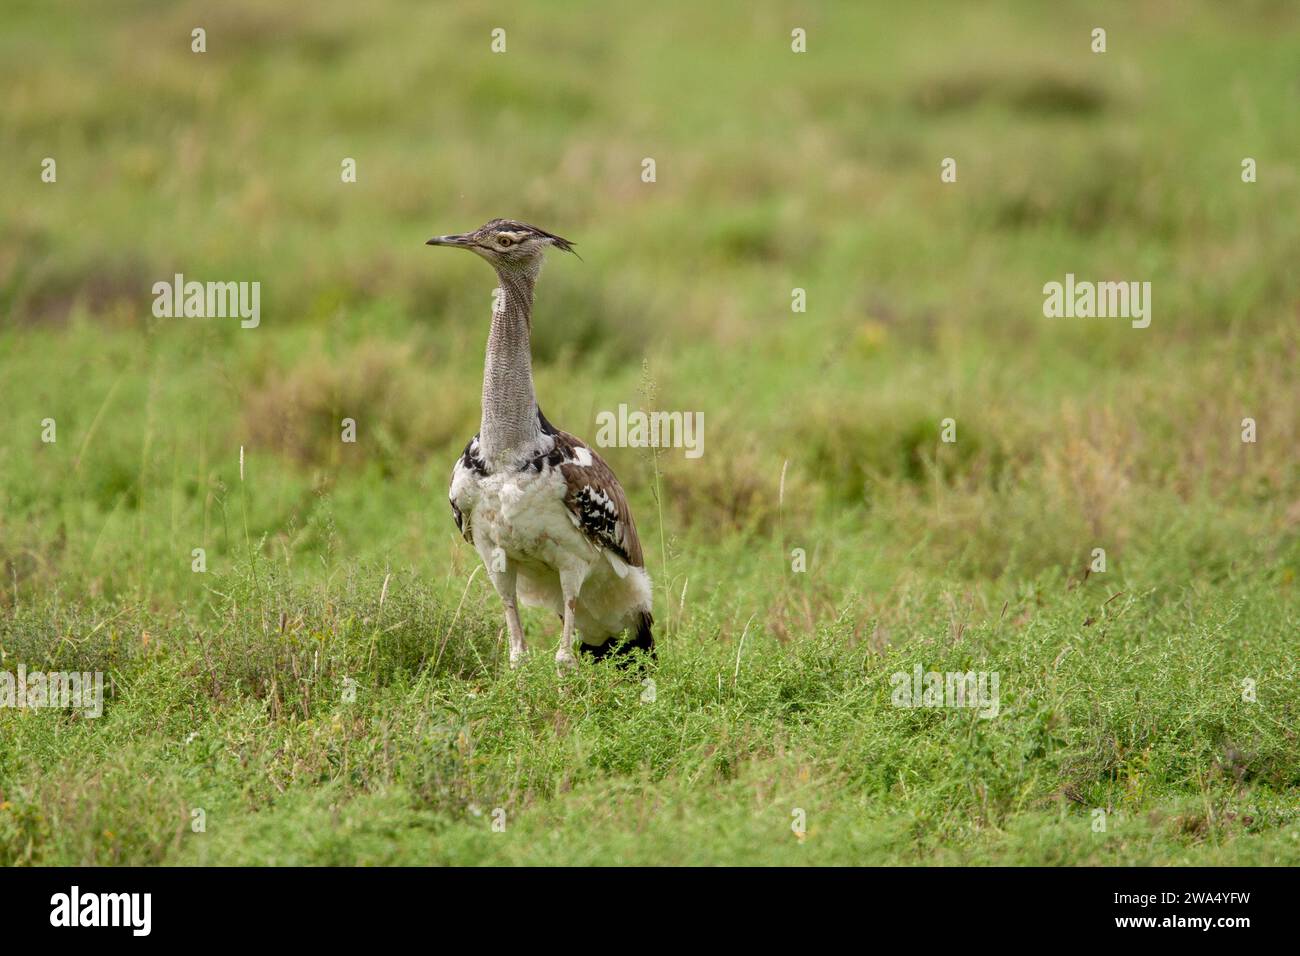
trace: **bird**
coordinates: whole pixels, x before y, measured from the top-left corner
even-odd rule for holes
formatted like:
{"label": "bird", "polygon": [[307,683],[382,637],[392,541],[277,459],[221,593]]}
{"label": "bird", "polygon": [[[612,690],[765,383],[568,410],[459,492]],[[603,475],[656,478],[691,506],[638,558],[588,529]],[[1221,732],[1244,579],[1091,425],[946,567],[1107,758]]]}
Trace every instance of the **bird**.
{"label": "bird", "polygon": [[492,266],[500,283],[494,294],[483,381],[480,427],[453,466],[449,494],[451,513],[462,537],[474,547],[503,606],[509,638],[509,665],[515,669],[528,653],[517,605],[550,607],[564,622],[554,661],[562,671],[577,666],[573,648],[576,633],[580,651],[594,660],[615,659],[623,666],[655,661],[651,584],[631,510],[621,484],[601,456],[581,440],[551,424],[537,404],[532,373],[531,336],[534,290],[548,249],[576,254],[573,242],[522,221],[497,218],[468,233],[435,236],[425,244],[471,251]]}

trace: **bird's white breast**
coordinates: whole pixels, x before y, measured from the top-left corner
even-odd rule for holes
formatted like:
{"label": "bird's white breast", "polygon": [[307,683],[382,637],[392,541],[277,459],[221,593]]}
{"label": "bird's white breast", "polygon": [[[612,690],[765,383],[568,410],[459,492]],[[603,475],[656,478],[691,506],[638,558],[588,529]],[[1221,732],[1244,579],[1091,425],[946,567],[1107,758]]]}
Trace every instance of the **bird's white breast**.
{"label": "bird's white breast", "polygon": [[479,476],[471,473],[453,483],[452,498],[469,522],[476,547],[487,557],[495,549],[501,549],[509,559],[526,565],[543,564],[553,567],[567,566],[575,561],[590,561],[597,551],[582,535],[564,501],[567,485],[559,468],[530,468]]}

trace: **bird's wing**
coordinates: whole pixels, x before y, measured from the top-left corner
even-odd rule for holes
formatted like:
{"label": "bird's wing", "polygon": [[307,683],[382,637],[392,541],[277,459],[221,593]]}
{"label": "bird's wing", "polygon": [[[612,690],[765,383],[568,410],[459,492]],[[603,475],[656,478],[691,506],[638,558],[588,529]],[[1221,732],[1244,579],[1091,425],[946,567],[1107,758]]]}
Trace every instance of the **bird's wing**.
{"label": "bird's wing", "polygon": [[610,468],[598,454],[579,439],[557,429],[553,433],[561,457],[560,470],[567,484],[565,503],[577,526],[593,544],[602,549],[608,549],[629,565],[644,568],[644,557],[634,522],[622,487]]}
{"label": "bird's wing", "polygon": [[449,492],[449,504],[458,529],[467,542],[473,543],[472,528],[466,521],[458,502],[466,483],[486,474],[486,467],[479,453],[479,438],[476,434],[467,444],[463,453],[454,465]]}

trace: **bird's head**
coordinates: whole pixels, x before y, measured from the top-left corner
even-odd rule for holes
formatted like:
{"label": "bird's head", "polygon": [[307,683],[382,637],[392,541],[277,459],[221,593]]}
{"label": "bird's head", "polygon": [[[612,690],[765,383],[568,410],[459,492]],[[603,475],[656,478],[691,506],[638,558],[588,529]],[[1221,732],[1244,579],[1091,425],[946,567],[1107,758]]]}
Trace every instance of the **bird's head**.
{"label": "bird's head", "polygon": [[573,243],[537,227],[513,220],[493,219],[470,233],[437,236],[426,241],[428,245],[469,249],[500,270],[508,272],[522,272],[535,275],[540,268],[545,250],[551,246],[573,253]]}

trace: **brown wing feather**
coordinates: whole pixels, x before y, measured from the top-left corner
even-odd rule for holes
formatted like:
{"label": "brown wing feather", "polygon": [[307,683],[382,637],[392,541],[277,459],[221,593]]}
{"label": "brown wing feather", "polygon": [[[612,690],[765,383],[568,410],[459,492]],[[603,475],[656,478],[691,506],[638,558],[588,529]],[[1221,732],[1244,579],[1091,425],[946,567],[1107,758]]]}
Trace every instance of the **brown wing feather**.
{"label": "brown wing feather", "polygon": [[[560,467],[568,486],[565,502],[586,535],[598,546],[611,549],[631,566],[644,568],[644,558],[637,532],[623,489],[611,469],[597,453],[578,438],[556,429],[554,435],[564,460]],[[591,464],[580,464],[576,451],[580,447],[591,455]]]}

